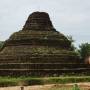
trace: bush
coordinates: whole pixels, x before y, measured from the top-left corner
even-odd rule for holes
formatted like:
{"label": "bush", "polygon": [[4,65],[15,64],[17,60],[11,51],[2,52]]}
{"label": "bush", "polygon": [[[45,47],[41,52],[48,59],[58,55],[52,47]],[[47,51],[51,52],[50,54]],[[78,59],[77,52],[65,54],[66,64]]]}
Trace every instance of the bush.
{"label": "bush", "polygon": [[29,85],[43,85],[44,83],[43,84],[43,79],[39,78],[28,78],[23,81],[26,82],[28,86]]}
{"label": "bush", "polygon": [[30,77],[0,77],[0,87],[13,86],[22,86],[35,85],[51,84],[61,84],[72,83],[85,82],[90,82],[90,76],[83,76],[79,77],[75,76],[70,77],[68,76],[66,77],[48,77],[42,78],[32,77],[34,78]]}
{"label": "bush", "polygon": [[12,86],[16,86],[17,84],[17,82],[13,81],[3,81],[1,82],[0,80],[0,87],[5,87]]}
{"label": "bush", "polygon": [[79,86],[76,84],[74,85],[72,90],[80,90]]}

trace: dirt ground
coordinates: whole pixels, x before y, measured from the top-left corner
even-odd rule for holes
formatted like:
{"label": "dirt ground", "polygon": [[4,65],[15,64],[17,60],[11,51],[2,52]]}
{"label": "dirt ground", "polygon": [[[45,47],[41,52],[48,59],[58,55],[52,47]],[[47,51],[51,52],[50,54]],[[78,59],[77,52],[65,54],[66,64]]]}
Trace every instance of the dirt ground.
{"label": "dirt ground", "polygon": [[[72,90],[72,88],[74,84],[70,83],[71,84],[54,84],[46,85],[42,85],[28,86],[22,87],[22,86],[8,87],[0,87],[0,90]],[[90,90],[90,83],[77,83],[80,88],[80,90]]]}

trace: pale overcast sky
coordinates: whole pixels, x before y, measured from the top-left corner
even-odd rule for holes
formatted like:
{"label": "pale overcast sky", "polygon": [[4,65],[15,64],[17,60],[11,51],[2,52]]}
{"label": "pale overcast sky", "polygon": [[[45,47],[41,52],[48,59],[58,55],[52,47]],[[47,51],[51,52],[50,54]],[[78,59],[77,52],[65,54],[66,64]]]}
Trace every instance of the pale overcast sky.
{"label": "pale overcast sky", "polygon": [[72,35],[75,42],[76,46],[80,44],[81,43],[85,42],[89,42],[90,44],[90,0],[0,0],[0,41],[8,39],[10,35],[14,32],[21,30],[26,20],[29,15],[30,14],[35,11],[44,11],[48,13],[49,13],[51,19],[55,28],[62,33],[64,33],[66,35]]}

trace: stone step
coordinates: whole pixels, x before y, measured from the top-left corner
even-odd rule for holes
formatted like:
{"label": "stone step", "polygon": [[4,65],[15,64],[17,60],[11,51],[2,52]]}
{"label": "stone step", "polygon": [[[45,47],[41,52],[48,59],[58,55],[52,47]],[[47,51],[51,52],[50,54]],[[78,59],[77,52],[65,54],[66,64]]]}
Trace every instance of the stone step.
{"label": "stone step", "polygon": [[57,75],[68,74],[66,75],[71,74],[89,74],[90,76],[90,68],[78,68],[76,69],[0,69],[0,76],[8,76],[6,75],[11,76],[31,76],[29,75],[33,76],[31,75],[36,76],[34,75],[39,76],[44,76],[51,75],[49,76]]}
{"label": "stone step", "polygon": [[7,71],[74,71],[72,70],[76,71],[85,70],[90,70],[90,68],[76,68],[74,69],[0,69],[2,72],[2,70]]}
{"label": "stone step", "polygon": [[0,63],[0,69],[72,69],[85,68],[90,68],[90,65],[84,64],[76,64],[68,63],[70,64],[65,63],[61,64],[62,63]]}
{"label": "stone step", "polygon": [[[47,55],[43,55],[37,56],[38,55],[34,56],[36,55],[32,56],[34,55],[31,56],[27,55],[24,55],[20,56],[16,56],[18,57],[12,56],[3,56],[5,57],[1,56],[3,57],[0,56],[0,63],[5,63],[3,62],[8,63],[20,63],[18,62],[25,63],[25,62],[32,63],[65,63],[63,62],[72,63],[80,63],[80,60],[76,59],[76,58],[77,57],[70,56],[66,57],[68,56],[60,56],[56,55],[58,56],[49,55],[51,56]],[[74,57],[75,59],[73,59]]]}
{"label": "stone step", "polygon": [[[56,46],[61,48],[69,47],[70,44],[70,42],[67,42],[67,39],[66,40],[65,39],[60,39],[61,38],[57,39],[55,38],[56,39],[52,38],[52,39],[45,37],[44,38],[40,38],[40,37],[39,38],[35,38],[33,37],[28,39],[26,38],[26,41],[24,37],[23,38],[20,38],[21,40],[10,40],[6,42],[6,46],[20,46],[20,45],[40,45],[40,46],[51,46],[54,47]],[[65,42],[67,42],[66,45]],[[35,42],[34,44],[33,42]],[[19,38],[18,39],[19,39]]]}

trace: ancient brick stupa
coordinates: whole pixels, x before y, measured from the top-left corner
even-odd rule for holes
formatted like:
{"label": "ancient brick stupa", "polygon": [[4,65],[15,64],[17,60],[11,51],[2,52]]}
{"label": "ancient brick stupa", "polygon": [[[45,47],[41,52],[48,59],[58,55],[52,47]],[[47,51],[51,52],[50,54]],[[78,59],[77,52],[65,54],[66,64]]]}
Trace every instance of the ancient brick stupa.
{"label": "ancient brick stupa", "polygon": [[5,43],[0,53],[0,75],[18,76],[39,76],[49,76],[60,75],[64,73],[79,73],[88,70],[84,64],[80,63],[80,62],[77,55],[74,51],[71,50],[71,42],[62,34],[57,31],[56,30],[53,26],[48,14],[44,12],[33,12],[28,18],[22,30],[16,32],[10,36],[10,37]]}

